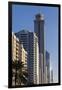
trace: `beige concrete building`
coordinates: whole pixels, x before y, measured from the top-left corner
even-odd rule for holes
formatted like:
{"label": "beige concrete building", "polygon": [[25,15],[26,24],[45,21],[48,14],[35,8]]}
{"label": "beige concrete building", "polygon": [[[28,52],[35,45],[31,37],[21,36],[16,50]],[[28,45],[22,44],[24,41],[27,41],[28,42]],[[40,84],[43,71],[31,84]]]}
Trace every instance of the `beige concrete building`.
{"label": "beige concrete building", "polygon": [[23,44],[21,44],[21,59],[24,64],[24,68],[27,69],[27,53],[23,46]]}
{"label": "beige concrete building", "polygon": [[[19,45],[19,40],[12,31],[12,61],[19,60],[20,59],[21,61],[21,58],[19,58],[20,54],[19,56],[19,49],[20,43]],[[15,69],[12,68],[12,74],[13,72],[12,77],[12,86],[15,86]]]}
{"label": "beige concrete building", "polygon": [[12,58],[13,62],[15,60],[21,60],[26,66],[27,62],[27,53],[23,46],[23,45],[19,40],[13,32],[12,34]]}
{"label": "beige concrete building", "polygon": [[19,40],[12,31],[12,60],[14,61],[15,60],[19,60],[20,59],[19,56],[20,56],[19,53],[19,44],[20,46]]}
{"label": "beige concrete building", "polygon": [[[24,48],[23,45],[12,31],[12,60],[15,61],[15,60],[22,61],[24,65],[24,66],[23,70],[27,70],[27,53]],[[12,85],[15,86],[15,74],[14,74],[13,73],[12,81]],[[13,72],[15,73],[15,70],[16,69],[12,69]],[[19,84],[17,83],[16,83],[17,85]]]}

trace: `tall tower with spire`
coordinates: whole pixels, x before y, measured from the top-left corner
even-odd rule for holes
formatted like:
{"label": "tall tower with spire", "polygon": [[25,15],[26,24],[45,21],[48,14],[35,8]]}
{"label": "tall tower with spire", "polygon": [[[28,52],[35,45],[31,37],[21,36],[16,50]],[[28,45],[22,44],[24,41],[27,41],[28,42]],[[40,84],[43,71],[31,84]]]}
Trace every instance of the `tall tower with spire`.
{"label": "tall tower with spire", "polygon": [[44,33],[44,16],[40,14],[38,14],[35,16],[34,25],[34,31],[36,34],[38,38],[39,48],[39,69],[40,75],[39,76],[40,80],[40,84],[42,84],[46,83],[45,79],[46,81],[46,73],[45,69],[46,71],[45,66],[46,65],[45,58],[45,46]]}

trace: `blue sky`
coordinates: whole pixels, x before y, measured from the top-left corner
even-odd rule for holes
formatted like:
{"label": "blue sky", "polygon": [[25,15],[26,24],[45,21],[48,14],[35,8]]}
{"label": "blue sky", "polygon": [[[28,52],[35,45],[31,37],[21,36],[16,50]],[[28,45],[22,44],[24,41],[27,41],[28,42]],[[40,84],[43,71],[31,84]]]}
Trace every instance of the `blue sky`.
{"label": "blue sky", "polygon": [[45,36],[45,47],[50,54],[50,63],[51,67],[53,70],[54,76],[53,74],[54,78],[53,76],[54,80],[55,84],[56,83],[58,79],[58,8],[57,7],[53,7],[41,6],[34,6],[20,5],[13,5],[12,10],[12,30],[13,32],[17,32],[23,29],[29,30],[30,31],[34,31],[34,23],[35,15],[39,13],[44,15],[45,25],[44,24],[45,30],[44,28]]}

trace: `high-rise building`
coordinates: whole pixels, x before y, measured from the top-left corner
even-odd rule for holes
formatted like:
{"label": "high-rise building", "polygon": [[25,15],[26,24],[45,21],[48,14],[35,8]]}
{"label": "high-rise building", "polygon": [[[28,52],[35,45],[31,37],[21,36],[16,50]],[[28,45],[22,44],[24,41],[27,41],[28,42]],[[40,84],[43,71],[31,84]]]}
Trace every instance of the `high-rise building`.
{"label": "high-rise building", "polygon": [[29,32],[29,59],[28,63],[29,75],[29,81],[31,81],[31,83],[38,84],[39,84],[39,52],[38,43],[38,39],[35,33],[31,32]]}
{"label": "high-rise building", "polygon": [[29,36],[28,35],[29,31],[25,30],[22,30],[14,34],[19,38],[20,43],[22,43],[23,44],[21,48],[25,48],[24,49],[27,53],[27,61],[26,59],[27,67],[27,71],[28,69],[28,56],[29,50],[28,49],[29,45],[28,47]]}
{"label": "high-rise building", "polygon": [[[12,31],[12,61],[19,61],[23,62],[24,66],[23,70],[25,70],[26,72],[27,68],[27,53],[24,48],[22,43],[20,41],[18,37],[16,37],[16,36]],[[12,68],[12,85],[15,86],[15,70],[16,69]],[[17,83],[16,83],[17,85],[19,84]]]}
{"label": "high-rise building", "polygon": [[[21,60],[21,56],[20,58],[21,54],[18,52],[20,51],[19,48],[20,44],[19,40],[12,31],[12,62],[18,61]],[[12,86],[15,86],[15,70],[16,69],[12,68]]]}
{"label": "high-rise building", "polygon": [[50,83],[50,55],[48,51],[46,51],[46,72],[47,74],[46,75],[47,83]]}
{"label": "high-rise building", "polygon": [[22,41],[24,49],[27,51],[28,55],[27,61],[28,71],[28,81],[29,83],[27,84],[39,84],[39,52],[38,43],[38,39],[35,33],[24,30],[20,30],[22,31],[16,33],[16,35],[19,39],[21,43]]}
{"label": "high-rise building", "polygon": [[13,61],[17,60],[21,60],[22,59],[18,56],[20,56],[19,53],[19,47],[20,43],[18,38],[17,38],[13,32],[12,33],[12,59]]}
{"label": "high-rise building", "polygon": [[44,40],[45,42],[44,37],[44,16],[39,14],[38,13],[35,17],[34,24],[34,31],[36,34],[38,38],[39,48],[39,55],[40,69],[40,84],[42,84],[43,82],[43,85],[46,81],[46,67],[45,54],[45,44]]}

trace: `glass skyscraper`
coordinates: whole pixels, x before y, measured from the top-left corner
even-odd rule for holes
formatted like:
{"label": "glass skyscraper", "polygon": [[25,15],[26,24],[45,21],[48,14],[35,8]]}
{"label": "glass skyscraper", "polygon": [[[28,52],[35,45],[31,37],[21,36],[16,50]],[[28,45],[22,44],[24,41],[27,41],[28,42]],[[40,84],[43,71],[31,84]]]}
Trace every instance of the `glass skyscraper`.
{"label": "glass skyscraper", "polygon": [[40,84],[44,83],[42,84],[46,83],[46,68],[45,64],[46,66],[45,55],[45,46],[44,33],[44,16],[39,14],[38,13],[35,17],[34,24],[34,31],[36,34],[38,38],[39,48],[39,60],[40,64],[39,62],[40,67],[39,71],[40,73],[40,77],[39,75],[40,80]]}

